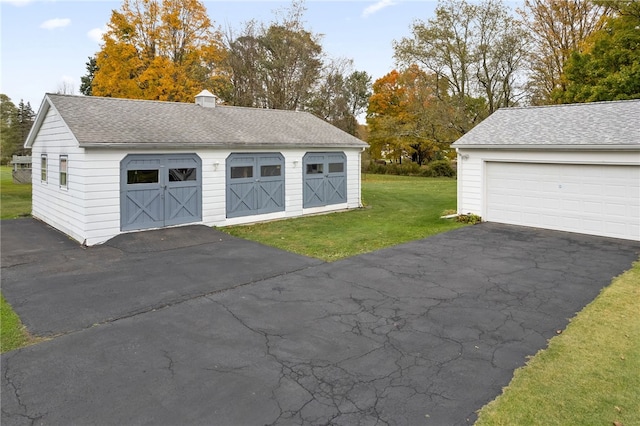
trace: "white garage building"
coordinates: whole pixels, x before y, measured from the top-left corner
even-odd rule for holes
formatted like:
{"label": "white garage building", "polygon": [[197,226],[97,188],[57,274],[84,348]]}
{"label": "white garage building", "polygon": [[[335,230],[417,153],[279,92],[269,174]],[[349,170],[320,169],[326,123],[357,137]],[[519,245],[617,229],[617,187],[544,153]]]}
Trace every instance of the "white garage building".
{"label": "white garage building", "polygon": [[210,92],[202,91],[194,104],[46,94],[25,145],[32,150],[32,215],[86,245],[99,244],[123,232],[188,224],[223,226],[291,217],[361,207],[361,153],[367,144],[310,114],[301,112],[219,106]]}
{"label": "white garage building", "polygon": [[633,240],[640,240],[640,100],[632,100],[538,107],[500,109],[453,144],[458,153],[458,214],[472,213],[479,215],[485,221],[543,228]]}

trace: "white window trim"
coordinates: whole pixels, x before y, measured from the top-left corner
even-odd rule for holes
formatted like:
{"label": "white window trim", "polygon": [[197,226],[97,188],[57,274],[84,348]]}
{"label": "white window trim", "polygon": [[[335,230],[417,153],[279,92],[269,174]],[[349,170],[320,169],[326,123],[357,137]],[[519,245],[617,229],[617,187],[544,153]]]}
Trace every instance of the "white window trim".
{"label": "white window trim", "polygon": [[[68,189],[68,185],[69,183],[68,179],[69,175],[68,170],[68,156],[66,155],[60,155],[59,160],[59,185],[61,189]],[[65,165],[65,170],[63,173],[62,168],[63,160]],[[64,173],[64,180],[65,182],[63,186],[62,182],[62,177]]]}
{"label": "white window trim", "polygon": [[[45,185],[48,181],[48,159],[47,154],[42,154],[41,156],[40,169],[41,167],[40,174],[40,179],[41,183],[45,183]],[[42,167],[43,165],[43,160],[44,162],[44,168]],[[43,178],[44,175],[44,180]]]}

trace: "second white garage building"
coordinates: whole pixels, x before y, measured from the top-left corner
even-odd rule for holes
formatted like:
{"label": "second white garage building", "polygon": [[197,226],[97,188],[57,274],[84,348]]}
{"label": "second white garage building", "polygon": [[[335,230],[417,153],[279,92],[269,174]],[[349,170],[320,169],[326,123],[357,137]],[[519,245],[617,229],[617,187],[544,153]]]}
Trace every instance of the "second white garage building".
{"label": "second white garage building", "polygon": [[640,100],[500,109],[453,144],[458,153],[458,214],[472,213],[481,216],[484,221],[512,224],[640,241]]}

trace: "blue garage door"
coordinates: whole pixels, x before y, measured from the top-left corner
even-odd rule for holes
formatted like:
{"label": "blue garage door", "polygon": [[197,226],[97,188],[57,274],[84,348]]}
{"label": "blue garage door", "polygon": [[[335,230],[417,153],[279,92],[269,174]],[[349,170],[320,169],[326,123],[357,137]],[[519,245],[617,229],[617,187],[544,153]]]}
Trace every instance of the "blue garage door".
{"label": "blue garage door", "polygon": [[304,186],[303,195],[304,199],[303,208],[317,207],[334,204],[346,203],[347,199],[346,194],[346,157],[344,153],[340,152],[334,153],[307,153],[304,158]]}
{"label": "blue garage door", "polygon": [[134,230],[154,228],[202,221],[201,193],[202,181],[202,170],[200,158],[195,154],[179,154],[177,155],[128,155],[121,163],[121,230]]}
{"label": "blue garage door", "polygon": [[226,161],[226,213],[229,218],[285,211],[285,191],[284,158],[280,153],[264,153],[242,154],[231,154]]}

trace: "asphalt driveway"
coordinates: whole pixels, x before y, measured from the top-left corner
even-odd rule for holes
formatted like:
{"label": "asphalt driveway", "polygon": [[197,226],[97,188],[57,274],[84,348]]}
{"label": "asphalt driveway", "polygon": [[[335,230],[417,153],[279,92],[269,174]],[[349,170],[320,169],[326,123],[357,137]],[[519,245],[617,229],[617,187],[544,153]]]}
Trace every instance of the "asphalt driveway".
{"label": "asphalt driveway", "polygon": [[46,342],[2,355],[2,424],[209,424],[232,425],[297,424],[361,424],[454,425],[474,422],[476,410],[497,396],[526,357],[535,353],[615,276],[629,268],[640,252],[640,243],[486,223],[329,264],[230,237],[212,229],[197,226],[123,235],[100,247],[84,249],[39,222],[27,219],[2,223],[2,292],[34,333],[54,337]]}
{"label": "asphalt driveway", "polygon": [[120,235],[99,246],[85,249],[69,238],[44,224],[33,219],[2,221],[2,292],[31,332],[40,336],[57,335],[158,309],[200,296],[244,285],[322,263],[322,261],[301,256],[233,237],[205,226],[191,226]]}

